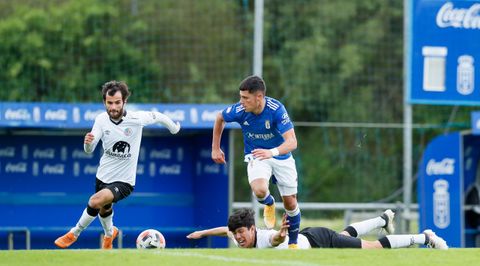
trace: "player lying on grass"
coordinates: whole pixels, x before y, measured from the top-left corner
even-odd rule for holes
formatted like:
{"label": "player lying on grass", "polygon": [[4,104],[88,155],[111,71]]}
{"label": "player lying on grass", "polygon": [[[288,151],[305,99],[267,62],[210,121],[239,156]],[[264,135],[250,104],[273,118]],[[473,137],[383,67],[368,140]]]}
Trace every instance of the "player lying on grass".
{"label": "player lying on grass", "polygon": [[[388,235],[374,241],[365,240],[358,238],[375,229],[383,228],[386,232],[390,234],[394,232],[394,223],[393,225],[394,213],[390,210],[386,210],[381,216],[352,224],[346,227],[342,232],[338,233],[330,229],[322,227],[309,227],[305,228],[299,232],[298,241],[298,249],[323,248],[359,248],[366,249],[397,248],[408,247],[414,244],[426,245],[433,248],[440,249],[448,249],[447,242],[430,230],[426,230],[420,234]],[[288,238],[287,231],[289,226],[284,216],[280,230],[268,230],[255,227],[254,210],[244,208],[236,211],[228,218],[228,227],[219,227],[193,232],[186,237],[192,239],[197,239],[208,236],[229,236],[239,248],[275,248],[284,249],[288,248]]]}

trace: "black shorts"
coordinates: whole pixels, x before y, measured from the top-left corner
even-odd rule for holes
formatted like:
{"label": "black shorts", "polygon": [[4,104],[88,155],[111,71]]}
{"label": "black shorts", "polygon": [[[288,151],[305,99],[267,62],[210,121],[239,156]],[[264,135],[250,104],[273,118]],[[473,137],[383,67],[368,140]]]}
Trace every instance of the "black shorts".
{"label": "black shorts", "polygon": [[299,233],[306,236],[312,248],[361,248],[361,239],[353,237],[340,234],[330,229],[322,227],[307,227],[300,231]]}
{"label": "black shorts", "polygon": [[95,191],[97,192],[105,188],[109,189],[113,194],[114,196],[113,202],[115,203],[127,197],[134,189],[134,187],[127,183],[121,182],[115,182],[107,184],[108,183],[104,183],[97,178],[96,181]]}

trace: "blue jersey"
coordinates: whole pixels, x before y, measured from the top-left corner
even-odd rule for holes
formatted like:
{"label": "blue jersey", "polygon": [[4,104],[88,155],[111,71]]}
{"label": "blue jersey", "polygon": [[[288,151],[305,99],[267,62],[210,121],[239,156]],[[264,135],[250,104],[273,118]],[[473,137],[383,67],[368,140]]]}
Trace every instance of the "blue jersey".
{"label": "blue jersey", "polygon": [[[284,141],[282,134],[294,127],[283,104],[277,100],[270,97],[265,97],[266,103],[263,111],[258,115],[250,112],[246,112],[241,104],[237,103],[225,109],[222,113],[223,117],[226,122],[236,122],[241,126],[245,145],[244,151],[245,155],[250,154],[253,150],[258,148],[263,149],[270,149],[275,148],[282,144]],[[290,157],[291,153],[275,156],[274,159],[286,159]]]}

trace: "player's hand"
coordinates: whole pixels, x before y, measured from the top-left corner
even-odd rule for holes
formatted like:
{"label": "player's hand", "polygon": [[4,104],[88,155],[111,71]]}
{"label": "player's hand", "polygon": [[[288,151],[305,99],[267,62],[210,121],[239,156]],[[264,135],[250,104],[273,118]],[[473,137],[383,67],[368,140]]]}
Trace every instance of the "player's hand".
{"label": "player's hand", "polygon": [[254,149],[252,152],[252,154],[256,160],[257,159],[262,160],[272,158],[272,152],[270,150],[266,149]]}
{"label": "player's hand", "polygon": [[280,236],[282,237],[286,237],[288,230],[289,226],[290,226],[287,219],[287,215],[285,214],[284,213],[282,220],[282,222],[281,227],[279,231],[280,231]]}
{"label": "player's hand", "polygon": [[224,152],[220,149],[212,149],[212,151],[211,156],[213,161],[218,164],[226,164],[225,156]]}
{"label": "player's hand", "polygon": [[202,233],[200,231],[196,231],[194,232],[193,232],[188,235],[187,236],[188,239],[199,239],[203,237]]}
{"label": "player's hand", "polygon": [[84,140],[84,144],[90,145],[93,141],[95,137],[94,136],[91,132],[90,132],[86,134]]}

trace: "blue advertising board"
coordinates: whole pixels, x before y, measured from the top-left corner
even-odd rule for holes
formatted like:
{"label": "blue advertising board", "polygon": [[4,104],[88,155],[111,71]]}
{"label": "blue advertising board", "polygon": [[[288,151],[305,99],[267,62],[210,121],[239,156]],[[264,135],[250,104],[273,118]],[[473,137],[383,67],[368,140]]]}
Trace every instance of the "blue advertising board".
{"label": "blue advertising board", "polygon": [[[203,134],[184,136],[143,136],[137,170],[137,180],[134,192],[126,199],[115,205],[115,222],[120,229],[127,227],[155,228],[161,231],[167,228],[207,228],[224,224],[228,215],[229,203],[229,186],[227,166],[216,164],[210,159],[211,135]],[[0,180],[2,184],[0,191],[0,211],[3,215],[0,221],[0,227],[57,227],[74,226],[94,191],[96,171],[101,154],[101,145],[91,155],[83,152],[83,136],[48,136],[10,135],[0,139]],[[185,238],[186,233],[172,235],[164,231],[170,247],[191,247],[191,243]],[[32,233],[32,248],[54,248],[52,240],[38,239]],[[124,247],[134,247],[136,234],[124,236]],[[226,247],[226,239],[215,239],[210,245],[217,247]],[[91,242],[82,240],[74,248],[92,247]],[[222,145],[223,149],[228,153],[228,147]],[[98,243],[98,234],[93,243]],[[95,222],[92,226],[101,226]],[[62,232],[56,232],[56,237]]]}
{"label": "blue advertising board", "polygon": [[410,20],[408,51],[408,67],[407,74],[408,90],[407,101],[416,104],[476,105],[480,103],[480,71],[478,66],[480,62],[480,0],[410,0],[409,4],[410,8],[409,13]]}
{"label": "blue advertising board", "polygon": [[[47,128],[91,128],[96,116],[105,111],[105,107],[101,104],[88,104],[80,103],[76,104],[56,103],[24,103],[0,102],[0,127]],[[223,110],[228,105],[218,104],[129,104],[126,105],[126,110],[133,110],[156,111],[162,112],[173,120],[181,123],[183,129],[212,129],[217,113]],[[235,127],[235,123],[230,123],[225,126],[231,128]],[[152,125],[153,128],[161,128],[161,125]]]}
{"label": "blue advertising board", "polygon": [[[105,110],[102,104],[12,103],[0,103],[0,128],[8,128],[0,133],[0,211],[3,215],[0,221],[0,228],[15,227],[27,227],[32,229],[32,248],[54,248],[53,241],[68,227],[74,226],[94,191],[95,177],[102,150],[101,143],[91,155],[83,151],[83,133],[77,129],[90,129],[96,116]],[[182,123],[182,131],[176,136],[161,133],[161,126],[151,125],[142,138],[137,168],[137,176],[135,190],[129,197],[115,205],[115,223],[121,229],[131,228],[123,234],[123,247],[134,247],[136,237],[141,229],[154,228],[160,230],[167,238],[167,247],[227,247],[228,240],[224,238],[206,239],[192,241],[185,238],[190,231],[224,225],[228,217],[230,205],[228,166],[214,163],[210,158],[212,129],[215,116],[225,105],[196,105],[178,104],[166,105],[144,104],[140,105],[128,104],[127,110],[157,110]],[[102,230],[84,232],[73,248],[98,248],[98,237]],[[228,134],[223,134],[221,148],[228,154]],[[7,241],[0,241],[0,249],[6,248]],[[95,221],[92,226],[100,229],[100,224]],[[6,235],[0,229],[0,240]]]}
{"label": "blue advertising board", "polygon": [[420,216],[420,231],[427,229],[431,229],[446,240],[449,246],[454,247],[462,247],[463,241],[463,209],[460,207],[463,202],[463,191],[462,142],[460,132],[457,132],[446,135],[439,136],[429,143],[423,155],[422,162],[419,167],[418,192],[418,200]]}
{"label": "blue advertising board", "polygon": [[420,231],[427,229],[431,229],[447,241],[448,245],[452,247],[462,247],[464,242],[464,216],[462,207],[463,201],[463,180],[462,135],[458,132],[445,135],[439,136],[429,143],[425,151],[419,168],[418,191],[418,196],[420,220]]}

